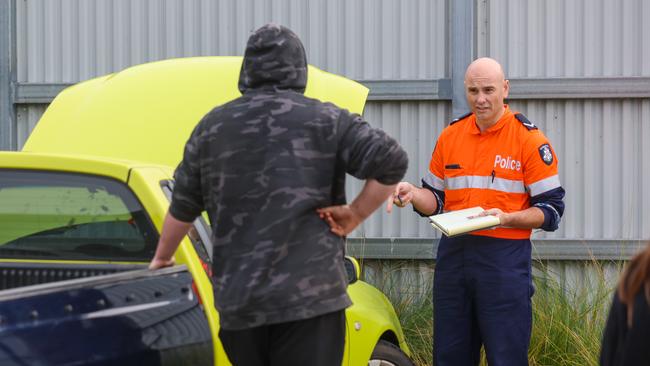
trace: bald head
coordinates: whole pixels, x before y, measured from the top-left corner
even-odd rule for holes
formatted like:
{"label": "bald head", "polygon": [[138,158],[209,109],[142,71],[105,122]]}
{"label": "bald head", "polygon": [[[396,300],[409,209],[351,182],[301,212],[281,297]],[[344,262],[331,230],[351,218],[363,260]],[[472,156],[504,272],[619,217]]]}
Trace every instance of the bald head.
{"label": "bald head", "polygon": [[475,115],[478,127],[483,131],[497,123],[505,111],[504,106],[504,99],[507,98],[509,90],[509,83],[505,78],[503,70],[501,66],[496,60],[489,58],[479,58],[471,63],[467,68],[464,81],[467,100],[469,107]]}
{"label": "bald head", "polygon": [[498,81],[505,81],[505,76],[502,67],[496,60],[486,57],[475,59],[469,66],[466,71],[465,77],[465,81],[467,81],[468,77],[492,77]]}

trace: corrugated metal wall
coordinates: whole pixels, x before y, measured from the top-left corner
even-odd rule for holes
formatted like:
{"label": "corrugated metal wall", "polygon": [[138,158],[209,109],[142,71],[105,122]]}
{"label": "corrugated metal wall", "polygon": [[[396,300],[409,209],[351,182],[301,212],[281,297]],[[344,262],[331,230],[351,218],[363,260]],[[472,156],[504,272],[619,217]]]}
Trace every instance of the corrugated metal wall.
{"label": "corrugated metal wall", "polygon": [[[90,1],[58,0],[32,0],[17,2],[18,82],[41,83],[76,82],[120,70],[131,65],[167,58],[206,55],[241,55],[250,32],[268,21],[274,21],[292,28],[303,39],[310,63],[320,68],[358,80],[439,79],[447,76],[447,43],[448,5],[446,1],[414,0],[348,1],[343,0],[289,1],[134,1],[114,0]],[[407,150],[411,159],[408,180],[419,181],[420,173],[427,168],[429,157],[437,136],[450,118],[450,102],[413,101],[409,102],[369,102],[364,113],[367,120],[397,137]],[[427,223],[413,219],[412,213],[404,211],[395,217],[377,214],[368,222],[363,231],[351,235],[431,237],[433,232]],[[43,105],[29,105],[19,107],[17,114],[19,149],[45,109]],[[350,178],[348,185],[350,198],[360,189],[361,183]]]}
{"label": "corrugated metal wall", "polygon": [[642,0],[499,0],[495,1],[479,0],[479,35],[478,40],[479,54],[491,56],[501,61],[509,77],[614,76],[650,76],[650,25],[647,21],[650,16],[650,3]]}
{"label": "corrugated metal wall", "polygon": [[16,131],[17,135],[18,150],[22,149],[24,143],[31,132],[38,122],[38,121],[45,111],[47,107],[47,104],[38,104],[34,105],[24,105],[18,107],[16,113],[17,127]]}
{"label": "corrugated metal wall", "polygon": [[650,99],[618,99],[614,100],[514,101],[510,105],[526,114],[530,120],[538,125],[552,142],[559,159],[561,180],[567,191],[565,216],[561,227],[557,232],[536,234],[536,238],[631,239],[650,239],[650,193],[644,188],[650,179],[650,145],[645,143],[650,136]]}
{"label": "corrugated metal wall", "polygon": [[446,73],[447,3],[443,0],[374,0],[356,1],[334,0],[289,0],[191,1],[175,0],[159,1],[101,0],[31,0],[17,2],[17,16],[18,82],[76,82],[122,69],[131,65],[168,58],[205,55],[242,55],[249,33],[266,22],[273,21],[287,26],[296,32],[304,42],[310,63],[323,69],[355,79],[428,79],[444,77]]}
{"label": "corrugated metal wall", "polygon": [[[201,55],[241,55],[249,32],[267,21],[277,21],[295,30],[305,43],[310,64],[358,80],[435,80],[450,77],[449,47],[450,0],[372,0],[356,1],[334,0],[259,0],[225,1],[31,0],[17,2],[17,82],[34,83],[75,82],[144,62],[174,57]],[[609,99],[512,100],[510,106],[523,112],[547,134],[559,156],[562,182],[567,190],[567,212],[560,230],[551,234],[536,233],[534,238],[554,240],[625,239],[650,239],[650,196],[642,183],[650,180],[650,147],[642,142],[650,140],[650,99]],[[610,77],[650,76],[650,15],[650,3],[642,0],[476,0],[476,56],[491,56],[502,62],[508,78]],[[365,118],[395,136],[409,152],[410,166],[406,179],[415,183],[426,169],[437,135],[451,118],[451,102],[443,100],[372,101],[367,104]],[[388,239],[431,239],[439,236],[408,208],[390,216],[382,212],[374,215],[352,237]],[[44,110],[44,105],[21,105],[17,112],[19,147]],[[349,198],[359,191],[361,182],[349,181]]]}
{"label": "corrugated metal wall", "polygon": [[[567,191],[565,216],[559,230],[553,233],[535,232],[534,239],[650,239],[650,193],[645,187],[646,182],[650,182],[650,144],[644,142],[650,141],[650,99],[617,99],[612,100],[559,100],[511,101],[511,107],[523,113],[540,128],[551,141],[560,161],[560,174],[563,185]],[[365,114],[369,121],[381,121],[381,127],[400,140],[411,158],[407,179],[412,182],[419,182],[419,173],[427,170],[429,158],[437,136],[447,122],[446,117],[449,113],[449,104],[441,102],[421,103],[369,103]],[[398,211],[398,217],[394,219],[382,212],[366,223],[356,234],[367,238],[396,237],[422,238],[433,237],[434,231],[422,220],[415,220],[411,209]],[[354,182],[354,193],[360,189],[362,183]],[[393,121],[400,121],[396,127]]]}
{"label": "corrugated metal wall", "polygon": [[[408,154],[409,158],[409,168],[405,179],[415,183],[419,183],[423,172],[428,170],[429,160],[438,135],[448,122],[451,111],[451,104],[447,102],[437,101],[429,102],[369,102],[363,115],[370,123],[383,129],[399,141]],[[421,219],[410,209],[403,209],[396,208],[393,214],[387,214],[383,207],[352,233],[350,237],[385,238],[426,238],[439,237],[425,220]],[[354,179],[348,179],[348,201],[353,198],[355,194],[361,190],[364,182]]]}
{"label": "corrugated metal wall", "polygon": [[[435,263],[430,261],[399,260],[395,261],[377,260],[366,260],[361,262],[363,269],[362,275],[364,280],[380,288],[392,301],[396,305],[411,301],[416,303],[423,297],[431,298]],[[598,289],[611,289],[615,287],[623,267],[623,262],[601,261],[534,261],[533,266],[533,275],[537,280],[548,279],[555,282],[563,288],[568,296],[586,292],[591,295],[598,295]],[[609,305],[609,297],[605,304]]]}
{"label": "corrugated metal wall", "polygon": [[[536,238],[575,238],[650,239],[650,195],[643,187],[650,177],[650,149],[642,143],[650,136],[650,99],[598,99],[593,100],[554,100],[512,101],[511,105],[524,113],[546,133],[559,156],[561,179],[567,190],[567,209],[561,229],[554,233],[537,233]],[[479,1],[479,25],[478,50],[501,61],[509,78],[526,78],[644,76],[650,76],[650,26],[643,20],[650,17],[650,3],[640,0],[595,0],[569,1],[504,0],[500,1]]]}

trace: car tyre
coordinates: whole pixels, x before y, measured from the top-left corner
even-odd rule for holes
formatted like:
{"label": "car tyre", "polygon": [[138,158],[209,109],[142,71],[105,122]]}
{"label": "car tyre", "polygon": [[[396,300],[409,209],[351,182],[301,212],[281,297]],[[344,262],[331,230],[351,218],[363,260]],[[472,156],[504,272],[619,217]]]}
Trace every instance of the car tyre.
{"label": "car tyre", "polygon": [[380,340],[374,349],[368,364],[368,366],[415,366],[411,360],[400,348],[393,344],[384,340]]}

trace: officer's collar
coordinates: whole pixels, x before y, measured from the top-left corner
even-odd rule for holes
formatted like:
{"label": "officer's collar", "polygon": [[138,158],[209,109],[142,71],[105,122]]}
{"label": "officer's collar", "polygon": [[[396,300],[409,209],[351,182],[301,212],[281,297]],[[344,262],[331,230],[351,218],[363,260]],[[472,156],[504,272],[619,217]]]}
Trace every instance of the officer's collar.
{"label": "officer's collar", "polygon": [[[506,124],[508,120],[512,117],[512,113],[509,108],[507,104],[504,105],[505,110],[503,114],[497,122],[486,130],[485,130],[484,134],[493,133],[503,128]],[[473,115],[471,133],[474,134],[482,134],[477,124],[475,115]]]}

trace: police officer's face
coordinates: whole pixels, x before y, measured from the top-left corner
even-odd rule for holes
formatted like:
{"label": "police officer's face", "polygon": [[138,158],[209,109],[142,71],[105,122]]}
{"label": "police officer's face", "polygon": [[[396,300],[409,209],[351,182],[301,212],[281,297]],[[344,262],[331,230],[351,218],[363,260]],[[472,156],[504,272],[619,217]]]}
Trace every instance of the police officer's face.
{"label": "police officer's face", "polygon": [[465,87],[467,100],[470,108],[477,118],[478,123],[489,126],[497,122],[504,112],[504,99],[508,96],[509,85],[508,81],[503,79],[503,77],[499,70],[493,70],[489,68],[476,68],[467,72],[465,79]]}

